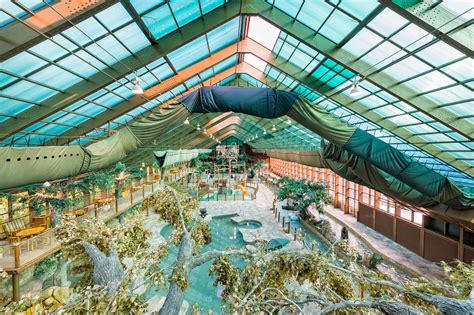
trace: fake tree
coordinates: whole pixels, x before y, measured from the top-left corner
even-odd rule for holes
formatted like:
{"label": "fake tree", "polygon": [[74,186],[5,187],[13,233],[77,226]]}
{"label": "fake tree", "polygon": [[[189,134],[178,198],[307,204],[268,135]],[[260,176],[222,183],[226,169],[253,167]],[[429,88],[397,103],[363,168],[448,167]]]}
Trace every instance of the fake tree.
{"label": "fake tree", "polygon": [[309,205],[314,204],[317,211],[323,214],[324,210],[324,205],[329,203],[331,200],[327,192],[325,184],[321,182],[313,182],[302,179],[299,180],[287,177],[283,177],[278,180],[277,199],[281,201],[286,199],[287,201],[292,200],[294,206],[294,210],[305,211]]}
{"label": "fake tree", "polygon": [[216,259],[208,271],[216,278],[214,285],[223,285],[225,289],[222,296],[230,305],[230,313],[243,314],[255,314],[260,313],[279,314],[372,314],[377,310],[385,314],[433,314],[441,312],[445,314],[470,314],[474,308],[474,299],[469,296],[473,290],[473,266],[459,262],[453,268],[445,264],[446,278],[438,281],[429,281],[423,278],[417,278],[401,284],[398,279],[390,279],[386,274],[366,268],[365,266],[357,263],[355,252],[351,259],[341,261],[331,252],[323,253],[307,249],[281,250],[269,253],[264,245],[258,246],[244,268],[237,268],[228,257],[222,256]]}

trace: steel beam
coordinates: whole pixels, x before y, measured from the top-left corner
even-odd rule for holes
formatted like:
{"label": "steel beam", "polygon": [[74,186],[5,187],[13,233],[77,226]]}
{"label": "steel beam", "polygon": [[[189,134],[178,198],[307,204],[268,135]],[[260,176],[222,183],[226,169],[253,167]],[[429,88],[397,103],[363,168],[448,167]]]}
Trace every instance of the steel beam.
{"label": "steel beam", "polygon": [[[30,17],[23,19],[25,23],[41,31],[51,37],[63,31],[72,25],[61,16],[67,17],[72,22],[76,24],[117,3],[119,0],[92,0],[87,2],[76,0],[69,1],[58,1],[43,8]],[[0,61],[3,61],[43,41],[44,37],[39,35],[34,30],[19,22],[14,22],[2,28],[0,39]]]}
{"label": "steel beam", "polygon": [[[115,81],[111,78],[119,79],[130,73],[132,69],[138,69],[158,59],[168,53],[180,47],[198,37],[214,29],[235,17],[239,15],[240,9],[240,1],[233,1],[208,13],[205,17],[195,20],[184,26],[180,29],[161,38],[158,45],[150,45],[132,55],[121,60],[121,62],[111,66],[111,68],[104,70],[110,77],[101,72],[94,74],[86,81],[82,81],[55,95],[41,102],[42,106],[35,106],[22,112],[17,115],[16,119],[10,119],[0,125],[3,134],[11,135],[48,116],[66,107]],[[3,135],[0,139],[8,137]],[[129,67],[123,67],[124,64]]]}

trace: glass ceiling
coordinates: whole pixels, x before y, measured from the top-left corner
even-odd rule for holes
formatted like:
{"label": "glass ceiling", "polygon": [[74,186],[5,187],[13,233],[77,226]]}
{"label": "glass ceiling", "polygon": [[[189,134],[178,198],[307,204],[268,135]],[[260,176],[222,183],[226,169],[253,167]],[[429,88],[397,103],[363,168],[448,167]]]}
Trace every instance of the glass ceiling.
{"label": "glass ceiling", "polygon": [[[53,97],[67,99],[66,89],[100,72],[109,74],[117,65],[129,69],[127,75],[114,78],[113,83],[103,86],[8,137],[1,135],[0,145],[22,146],[50,144],[54,140],[73,136],[72,144],[87,144],[155,110],[160,106],[230,69],[235,69],[233,74],[211,84],[265,86],[294,91],[352,124],[364,129],[433,169],[461,183],[474,185],[474,179],[428,152],[443,152],[445,161],[463,161],[471,173],[474,166],[474,134],[473,59],[424,28],[414,19],[409,19],[375,0],[359,1],[266,0],[270,9],[281,11],[332,42],[350,57],[350,62],[338,59],[298,39],[298,35],[280,29],[258,16],[246,17],[249,21],[247,28],[242,17],[224,19],[220,25],[207,33],[201,34],[178,48],[138,69],[134,69],[121,61],[173,33],[197,19],[205,19],[208,13],[227,5],[235,0],[153,1],[129,0],[138,16],[134,16],[120,1],[82,21],[4,60],[1,69],[0,124],[15,119],[18,114],[43,106]],[[157,86],[165,80],[176,77],[178,72],[190,69],[194,64],[247,37],[272,51],[273,60],[266,60],[250,52],[238,53],[215,62],[182,82],[178,80],[166,91],[150,98],[143,94],[139,107],[135,105],[126,113],[104,120],[115,107],[128,104],[134,95],[131,91],[135,74],[140,77],[144,89]],[[243,115],[246,126],[236,127],[237,137],[256,146],[293,146],[300,149],[302,144],[316,150],[319,146],[319,137],[302,126],[287,123],[285,117],[274,121],[263,121]],[[5,11],[19,18],[31,16],[46,6],[45,2],[20,0],[17,4],[2,6],[0,27],[16,22]],[[436,8],[456,16],[456,26],[472,19],[473,9],[445,0]],[[356,74],[353,69],[360,64],[366,67],[358,73],[363,77],[360,85],[361,94],[356,97],[349,95],[351,81]],[[265,80],[246,73],[235,73],[241,63],[248,64],[261,72]],[[463,129],[453,127],[448,119],[430,114],[431,109],[441,110],[454,121],[463,121]],[[454,29],[453,23],[445,25],[443,31],[461,44],[470,45],[458,35],[448,32]],[[394,80],[374,83],[371,77],[381,72]],[[206,115],[191,118],[205,124]],[[73,133],[87,125],[92,127],[80,134]],[[279,128],[277,133],[268,132],[274,124]],[[423,104],[430,104],[430,110],[424,110]],[[289,65],[278,63],[274,60],[283,60]],[[152,39],[142,28],[147,28]],[[286,69],[298,69],[294,73]]]}

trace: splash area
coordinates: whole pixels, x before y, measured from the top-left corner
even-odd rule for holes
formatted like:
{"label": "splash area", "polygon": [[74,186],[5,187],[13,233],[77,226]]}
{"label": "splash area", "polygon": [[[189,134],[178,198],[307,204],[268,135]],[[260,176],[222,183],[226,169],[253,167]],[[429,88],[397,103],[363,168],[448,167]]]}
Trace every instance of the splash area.
{"label": "splash area", "polygon": [[201,201],[222,201],[245,200],[253,200],[255,197],[258,190],[258,185],[255,181],[249,180],[245,174],[233,174],[231,178],[226,175],[219,174],[208,178],[207,177],[206,182],[202,182],[202,185],[199,190],[200,198]]}

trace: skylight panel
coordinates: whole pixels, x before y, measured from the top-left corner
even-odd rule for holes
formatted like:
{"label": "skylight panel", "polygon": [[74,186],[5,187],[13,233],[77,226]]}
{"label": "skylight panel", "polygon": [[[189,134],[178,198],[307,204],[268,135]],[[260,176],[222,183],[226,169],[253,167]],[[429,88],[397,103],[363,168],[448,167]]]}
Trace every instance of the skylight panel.
{"label": "skylight panel", "polygon": [[390,9],[386,7],[382,12],[377,15],[367,26],[375,30],[384,36],[388,37],[396,31],[398,30],[404,25],[408,23],[408,20],[404,18]]}
{"label": "skylight panel", "polygon": [[[200,2],[202,13],[203,14],[205,14],[211,11],[224,4],[225,0],[199,0]],[[180,0],[176,0],[178,1]]]}
{"label": "skylight panel", "polygon": [[404,83],[406,85],[412,88],[417,91],[422,92],[430,91],[447,85],[453,84],[456,82],[447,76],[438,71],[433,71],[413,79]]}
{"label": "skylight panel", "polygon": [[123,25],[132,20],[132,18],[120,2],[96,14],[96,18],[103,24],[107,27],[109,31],[111,31]]}
{"label": "skylight panel", "polygon": [[424,95],[438,104],[442,104],[458,102],[466,101],[472,99],[473,95],[472,91],[460,85],[459,85],[432,92]]}
{"label": "skylight panel", "polygon": [[428,43],[433,40],[433,36],[428,33],[421,28],[412,23],[411,23],[400,31],[391,37],[391,40],[396,43],[403,47],[409,51],[412,51]]}
{"label": "skylight panel", "polygon": [[355,57],[359,57],[364,54],[369,50],[376,46],[381,42],[382,42],[383,38],[366,28],[364,28],[356,34],[351,40],[342,47],[352,53]]}
{"label": "skylight panel", "polygon": [[170,9],[168,5],[166,4],[160,6],[154,10],[141,17],[144,22],[154,37],[155,39],[159,39],[177,29],[178,27],[176,24]]}
{"label": "skylight panel", "polygon": [[400,81],[417,75],[433,68],[431,67],[419,59],[412,56],[410,56],[383,70],[385,73],[396,79]]}
{"label": "skylight panel", "polygon": [[0,115],[16,115],[29,108],[33,106],[32,104],[15,100],[2,97],[0,97]]}
{"label": "skylight panel", "polygon": [[91,17],[62,32],[62,34],[67,36],[67,37],[72,39],[80,45],[84,45],[90,42],[92,40],[89,38],[95,39],[107,33],[107,29],[106,29],[93,17]]}
{"label": "skylight panel", "polygon": [[264,72],[267,65],[267,63],[259,58],[252,54],[244,54],[244,62],[248,63],[249,64],[255,68],[260,70],[260,71]]}
{"label": "skylight panel", "polygon": [[209,50],[213,53],[223,48],[228,46],[233,43],[237,42],[238,38],[239,26],[239,18],[237,17],[213,30],[207,33],[207,39],[209,46]]}
{"label": "skylight panel", "polygon": [[416,55],[430,63],[435,66],[439,66],[460,58],[465,55],[454,48],[447,44],[439,40],[436,44],[431,45],[417,53]]}
{"label": "skylight panel", "polygon": [[367,54],[361,58],[366,61],[370,64],[375,66],[376,68],[380,68],[400,58],[407,54],[405,52],[389,42],[383,42]]}
{"label": "skylight panel", "polygon": [[27,52],[23,52],[12,57],[2,62],[2,69],[19,75],[23,76],[47,64],[47,62]]}
{"label": "skylight panel", "polygon": [[198,0],[189,0],[185,1],[179,0],[170,1],[170,5],[177,21],[179,26],[181,27],[192,21],[200,16],[200,12]]}
{"label": "skylight panel", "polygon": [[466,58],[462,60],[457,62],[456,62],[441,69],[442,70],[448,73],[452,76],[459,80],[465,80],[470,79],[474,77],[474,59],[472,58]]}
{"label": "skylight panel", "polygon": [[248,37],[259,43],[264,46],[270,50],[272,50],[275,44],[280,33],[280,30],[276,27],[272,25],[268,22],[259,17],[253,16],[250,19],[248,34]]}
{"label": "skylight panel", "polygon": [[204,36],[202,36],[189,43],[171,52],[168,56],[171,62],[178,71],[179,71],[201,60],[209,55],[208,51],[207,42]]}

